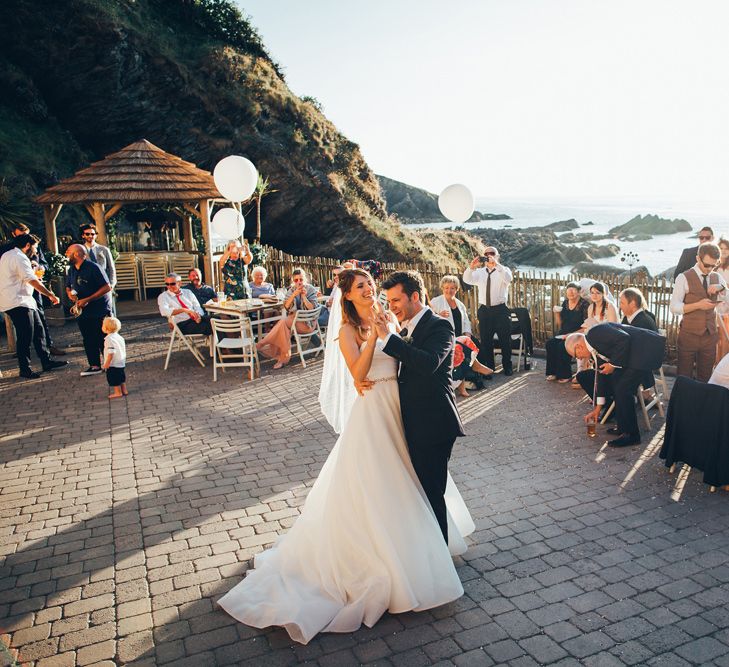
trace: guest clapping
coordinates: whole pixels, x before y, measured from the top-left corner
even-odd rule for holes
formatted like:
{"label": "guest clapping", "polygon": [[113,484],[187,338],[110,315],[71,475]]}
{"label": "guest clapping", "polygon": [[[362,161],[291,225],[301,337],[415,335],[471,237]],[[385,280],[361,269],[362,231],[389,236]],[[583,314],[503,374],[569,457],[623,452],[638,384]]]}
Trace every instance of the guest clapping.
{"label": "guest clapping", "polygon": [[[291,336],[296,310],[311,310],[317,307],[317,288],[309,284],[306,272],[301,268],[295,268],[292,273],[292,283],[287,292],[284,302],[284,307],[287,313],[257,345],[258,352],[266,357],[277,359],[273,369],[281,369],[291,358]],[[309,333],[314,329],[301,323],[296,323],[300,333]]]}
{"label": "guest clapping", "polygon": [[554,306],[556,336],[546,341],[546,379],[551,381],[556,380],[562,383],[569,382],[572,376],[571,365],[571,356],[565,351],[564,336],[579,330],[587,318],[588,302],[580,296],[579,284],[569,283],[566,288],[565,293],[566,297],[560,306]]}

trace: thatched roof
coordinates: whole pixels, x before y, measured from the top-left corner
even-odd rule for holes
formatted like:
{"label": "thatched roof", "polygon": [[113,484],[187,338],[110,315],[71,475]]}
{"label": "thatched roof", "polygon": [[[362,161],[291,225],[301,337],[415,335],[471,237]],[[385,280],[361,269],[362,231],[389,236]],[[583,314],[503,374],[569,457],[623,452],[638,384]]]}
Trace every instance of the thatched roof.
{"label": "thatched roof", "polygon": [[146,140],[140,140],[78,172],[74,175],[49,188],[35,200],[40,204],[71,204],[99,202],[103,203],[172,202],[188,202],[222,197],[215,186],[211,173],[198,168],[194,165],[162,150]]}

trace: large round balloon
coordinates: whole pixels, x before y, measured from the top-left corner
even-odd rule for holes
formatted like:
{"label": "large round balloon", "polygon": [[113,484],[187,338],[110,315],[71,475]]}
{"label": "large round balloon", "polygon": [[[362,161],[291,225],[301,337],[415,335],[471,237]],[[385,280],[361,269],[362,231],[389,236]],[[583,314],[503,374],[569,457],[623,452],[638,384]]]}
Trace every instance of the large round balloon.
{"label": "large round balloon", "polygon": [[213,235],[221,239],[230,240],[239,238],[243,235],[245,223],[244,218],[240,212],[233,208],[222,208],[215,213],[212,220],[212,229]]}
{"label": "large round balloon", "polygon": [[233,155],[225,158],[218,162],[213,171],[214,182],[219,192],[228,200],[234,202],[242,202],[248,200],[256,189],[258,178],[258,172],[251,161],[241,156]]}
{"label": "large round balloon", "polygon": [[454,184],[445,188],[441,193],[438,200],[439,209],[444,216],[449,220],[455,223],[463,223],[471,217],[474,211],[475,202],[474,197],[470,190],[465,185],[459,184]]}

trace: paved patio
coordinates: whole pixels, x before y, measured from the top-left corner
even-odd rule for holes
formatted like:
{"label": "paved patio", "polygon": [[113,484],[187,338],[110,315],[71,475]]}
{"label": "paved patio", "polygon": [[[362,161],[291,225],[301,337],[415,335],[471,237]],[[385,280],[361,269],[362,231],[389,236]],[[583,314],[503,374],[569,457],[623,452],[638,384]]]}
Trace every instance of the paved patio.
{"label": "paved patio", "polygon": [[[0,354],[2,410],[0,436],[0,633],[7,650],[0,650],[0,665],[19,663],[43,667],[73,665],[284,665],[300,663],[334,666],[362,664],[393,665],[729,665],[729,498],[726,493],[709,494],[698,473],[669,475],[657,457],[661,432],[647,434],[641,447],[612,451],[585,435],[577,391],[544,382],[542,362],[534,371],[496,380],[460,404],[469,435],[456,443],[451,470],[477,522],[470,550],[457,564],[467,594],[453,604],[428,612],[383,617],[375,627],[346,635],[321,635],[306,646],[295,645],[282,630],[259,631],[238,624],[216,608],[214,601],[241,579],[252,556],[290,527],[335,438],[320,413],[316,398],[322,362],[272,373],[267,365],[262,379],[246,383],[230,370],[214,385],[211,368],[197,367],[188,352],[177,352],[167,373],[162,370],[166,335],[158,321],[129,323],[122,331],[129,343],[129,398],[109,403],[103,377],[79,378],[83,364],[80,347],[70,353],[71,369],[19,382],[13,358]],[[79,343],[74,326],[55,333],[61,342]]]}

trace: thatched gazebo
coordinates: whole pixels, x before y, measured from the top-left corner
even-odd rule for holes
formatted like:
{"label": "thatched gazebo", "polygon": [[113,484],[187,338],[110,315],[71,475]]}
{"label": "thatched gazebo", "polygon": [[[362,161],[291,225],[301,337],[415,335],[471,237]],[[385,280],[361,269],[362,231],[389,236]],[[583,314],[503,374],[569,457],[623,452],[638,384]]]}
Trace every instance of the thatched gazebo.
{"label": "thatched gazebo", "polygon": [[106,223],[122,206],[130,204],[161,203],[177,204],[183,221],[183,234],[185,249],[189,251],[192,247],[192,215],[200,220],[206,246],[205,277],[208,282],[212,282],[212,250],[210,240],[210,216],[212,200],[223,200],[216,187],[211,173],[162,150],[144,138],[108,156],[49,188],[35,200],[43,206],[47,246],[54,252],[58,252],[56,220],[64,204],[83,205],[96,225],[100,244],[107,244]]}

